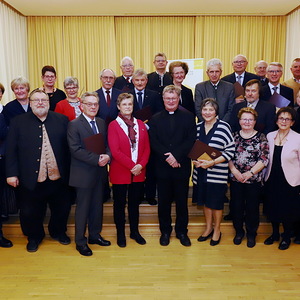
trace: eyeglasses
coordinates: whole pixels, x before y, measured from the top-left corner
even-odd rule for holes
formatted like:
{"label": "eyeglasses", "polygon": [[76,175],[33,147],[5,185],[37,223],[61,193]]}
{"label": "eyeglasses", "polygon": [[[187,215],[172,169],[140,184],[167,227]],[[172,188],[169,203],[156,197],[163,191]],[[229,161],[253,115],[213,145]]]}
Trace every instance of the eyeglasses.
{"label": "eyeglasses", "polygon": [[111,81],[115,79],[114,77],[110,76],[102,76],[101,78],[106,81],[110,80]]}
{"label": "eyeglasses", "polygon": [[242,61],[233,61],[234,64],[242,64],[246,62],[245,60],[240,60]]}
{"label": "eyeglasses", "polygon": [[172,74],[176,76],[181,75],[185,75],[185,73],[186,72],[183,71],[174,73]]}
{"label": "eyeglasses", "polygon": [[170,102],[174,102],[178,100],[178,98],[163,98],[164,101]]}
{"label": "eyeglasses", "polygon": [[33,99],[29,101],[36,103],[41,103],[39,102],[43,103],[46,103],[50,101],[47,99]]}
{"label": "eyeglasses", "polygon": [[279,70],[269,70],[268,73],[275,74],[281,73],[283,71]]}
{"label": "eyeglasses", "polygon": [[256,120],[252,119],[241,118],[240,120],[244,122],[251,123],[252,123]]}
{"label": "eyeglasses", "polygon": [[78,86],[74,86],[72,87],[67,87],[64,89],[69,90],[74,90],[78,89]]}
{"label": "eyeglasses", "polygon": [[133,65],[129,64],[127,65],[122,65],[123,68],[129,68],[133,67]]}
{"label": "eyeglasses", "polygon": [[49,79],[54,79],[57,77],[54,75],[45,75],[42,77]]}
{"label": "eyeglasses", "polygon": [[286,118],[280,117],[277,119],[281,122],[290,122],[293,120],[290,118]]}
{"label": "eyeglasses", "polygon": [[87,102],[83,102],[83,104],[87,105],[89,108],[94,107],[98,107],[99,105],[99,103],[93,103]]}

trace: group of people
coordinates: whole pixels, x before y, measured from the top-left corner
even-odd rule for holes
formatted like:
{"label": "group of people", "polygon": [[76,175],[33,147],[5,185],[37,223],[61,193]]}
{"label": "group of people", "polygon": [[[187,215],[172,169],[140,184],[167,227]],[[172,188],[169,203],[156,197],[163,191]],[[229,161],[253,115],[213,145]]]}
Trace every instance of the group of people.
{"label": "group of people", "polygon": [[[234,72],[222,78],[222,62],[218,59],[208,60],[206,73],[209,79],[196,85],[194,98],[191,90],[182,84],[189,70],[185,62],[173,61],[166,73],[167,59],[165,53],[157,53],[153,61],[156,71],[148,74],[142,69],[134,69],[133,59],[124,56],[120,65],[122,75],[117,77],[112,69],[103,69],[100,73],[101,88],[94,92],[86,92],[79,98],[79,83],[76,77],[67,77],[64,81],[65,92],[55,88],[56,70],[51,66],[44,66],[42,70],[43,87],[31,91],[27,78],[19,77],[10,82],[16,99],[5,105],[0,116],[0,136],[1,190],[5,190],[5,181],[16,190],[20,211],[21,229],[28,239],[27,248],[29,252],[36,252],[45,235],[43,224],[47,206],[52,211],[48,227],[50,236],[62,244],[70,244],[70,239],[66,233],[68,218],[72,201],[76,197],[75,224],[75,237],[76,249],[81,255],[88,256],[93,254],[88,244],[107,246],[112,244],[101,236],[103,212],[103,203],[110,195],[109,181],[112,185],[114,220],[117,232],[117,243],[119,247],[126,247],[125,222],[125,207],[128,202],[128,218],[130,225],[130,238],[142,245],[147,243],[139,231],[139,205],[144,198],[151,206],[156,204],[156,192],[158,196],[158,215],[161,234],[160,245],[168,246],[172,229],[171,206],[176,203],[175,233],[183,246],[190,246],[191,242],[188,236],[188,210],[187,201],[192,164],[193,202],[203,206],[207,226],[197,241],[202,242],[210,238],[210,246],[218,245],[222,235],[220,226],[229,178],[231,195],[230,204],[230,213],[236,233],[233,243],[240,245],[246,233],[248,247],[255,247],[259,221],[259,206],[263,193],[265,197],[265,211],[272,224],[273,234],[264,241],[268,245],[280,239],[279,224],[283,224],[284,231],[278,248],[282,250],[289,248],[291,237],[296,234],[295,243],[300,243],[300,200],[299,196],[300,176],[300,137],[297,116],[300,112],[293,107],[300,104],[300,58],[293,60],[291,70],[294,78],[280,85],[283,68],[280,63],[257,62],[255,69],[256,74],[246,72],[247,58],[243,55],[237,55],[232,62]],[[197,139],[219,153],[216,158],[204,157],[191,161],[189,154]],[[282,96],[288,105],[278,110],[271,99],[278,94]],[[5,238],[0,227],[0,247],[12,247],[12,242]],[[2,97],[5,88],[0,85]]]}

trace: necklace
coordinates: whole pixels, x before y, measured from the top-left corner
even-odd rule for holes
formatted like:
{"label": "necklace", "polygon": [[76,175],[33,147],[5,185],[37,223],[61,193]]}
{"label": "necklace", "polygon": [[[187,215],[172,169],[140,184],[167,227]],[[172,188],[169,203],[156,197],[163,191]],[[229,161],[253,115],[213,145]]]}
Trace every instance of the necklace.
{"label": "necklace", "polygon": [[279,130],[277,135],[278,135],[279,142],[279,146],[282,146],[282,144],[287,135],[288,135],[289,131],[288,129],[288,132],[286,134],[285,133],[281,139],[280,135]]}

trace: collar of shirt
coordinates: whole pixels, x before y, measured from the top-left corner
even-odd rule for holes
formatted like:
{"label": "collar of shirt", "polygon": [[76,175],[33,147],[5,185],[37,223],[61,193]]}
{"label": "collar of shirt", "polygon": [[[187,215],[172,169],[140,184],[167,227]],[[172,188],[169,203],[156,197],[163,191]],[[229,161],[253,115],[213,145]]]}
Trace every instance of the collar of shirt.
{"label": "collar of shirt", "polygon": [[137,88],[134,88],[135,92],[135,93],[137,96],[140,91],[142,93],[142,97],[143,95],[144,97],[145,89],[141,90],[142,91],[135,89]]}
{"label": "collar of shirt", "polygon": [[280,93],[280,84],[279,84],[276,86],[272,84],[269,82],[268,84],[271,91],[271,94],[275,93],[274,92],[273,87],[277,87],[276,93],[277,92],[279,95]]}
{"label": "collar of shirt", "polygon": [[247,103],[247,107],[248,107],[250,103],[252,107],[254,109],[255,109],[257,104],[259,100],[258,98],[257,100],[253,101],[255,102],[249,103],[246,99]]}
{"label": "collar of shirt", "polygon": [[129,78],[129,81],[132,82],[132,76],[126,76],[122,75],[125,80],[127,81],[127,78]]}
{"label": "collar of shirt", "polygon": [[300,84],[300,79],[298,79],[294,78],[294,81]]}
{"label": "collar of shirt", "polygon": [[90,125],[92,125],[90,123],[91,121],[95,121],[95,125],[98,125],[96,123],[96,119],[95,118],[93,119],[90,118],[83,113],[82,112],[83,115]]}
{"label": "collar of shirt", "polygon": [[[103,86],[102,89],[102,90],[105,97],[106,97],[107,93],[106,95],[107,88],[106,90]],[[112,88],[108,90],[110,91],[110,97],[112,94]]]}
{"label": "collar of shirt", "polygon": [[238,76],[241,76],[241,79],[244,79],[245,74],[245,70],[242,74],[239,74],[235,73],[235,77],[237,80]]}
{"label": "collar of shirt", "polygon": [[220,81],[220,80],[216,83],[212,83],[210,80],[211,85],[214,87],[214,86],[218,86],[218,85]]}

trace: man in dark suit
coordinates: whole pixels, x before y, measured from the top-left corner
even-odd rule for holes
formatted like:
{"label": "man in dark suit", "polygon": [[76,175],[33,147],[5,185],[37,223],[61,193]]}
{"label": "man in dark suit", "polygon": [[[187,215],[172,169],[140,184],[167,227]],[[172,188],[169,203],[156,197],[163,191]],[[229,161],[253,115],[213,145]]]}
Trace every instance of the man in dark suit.
{"label": "man in dark suit", "polygon": [[197,84],[195,88],[195,106],[196,114],[199,120],[202,120],[200,108],[202,101],[207,98],[214,98],[218,102],[219,108],[219,115],[218,117],[226,122],[229,122],[233,105],[235,104],[235,100],[234,87],[232,83],[227,82],[220,79],[222,72],[222,62],[218,59],[213,58],[207,62],[207,69],[206,73],[209,78],[209,80]]}
{"label": "man in dark suit", "polygon": [[267,76],[266,78],[268,63],[262,59],[255,64],[254,70],[256,75],[260,77],[260,82],[262,86],[266,85],[269,82]]}
{"label": "man in dark suit", "polygon": [[86,148],[85,139],[98,133],[102,133],[103,143],[106,143],[106,127],[105,122],[101,119],[96,117],[99,106],[99,101],[97,93],[93,92],[87,92],[82,95],[81,101],[81,108],[83,112],[78,118],[69,123],[68,132],[68,140],[71,156],[70,186],[75,187],[77,196],[76,200],[75,223],[75,235],[76,249],[81,255],[88,256],[92,256],[92,250],[88,247],[85,235],[87,224],[89,233],[88,243],[93,244],[97,244],[103,246],[109,246],[110,242],[102,238],[100,234],[102,227],[103,203],[103,191],[104,181],[107,176],[107,164],[111,158],[107,147],[105,154],[97,154]]}
{"label": "man in dark suit", "polygon": [[110,69],[103,69],[100,73],[100,80],[102,84],[102,87],[96,91],[98,95],[99,99],[99,108],[97,116],[106,121],[106,125],[107,125],[118,116],[118,111],[116,102],[119,95],[122,92],[113,87],[116,77],[114,71]]}
{"label": "man in dark suit", "polygon": [[164,87],[168,85],[172,84],[173,80],[169,72],[166,72],[167,63],[168,63],[165,53],[157,53],[154,58],[153,64],[154,64],[156,71],[148,74],[148,79],[147,88],[151,90],[153,90],[157,92],[161,95]]}
{"label": "man in dark suit", "polygon": [[152,151],[154,152],[158,187],[158,211],[161,235],[159,243],[163,246],[167,246],[170,241],[170,237],[172,230],[171,206],[173,201],[176,203],[176,217],[175,228],[176,236],[184,246],[190,246],[191,242],[187,234],[188,218],[188,211],[187,202],[189,183],[189,179],[191,172],[191,161],[188,156],[196,138],[196,129],[194,116],[190,111],[178,109],[180,98],[180,88],[173,85],[169,85],[163,89],[163,98],[165,109],[151,118],[149,125],[150,127],[149,132]]}
{"label": "man in dark suit", "polygon": [[50,104],[48,95],[43,91],[37,89],[32,92],[30,96],[30,104],[32,111],[21,115],[14,118],[11,122],[7,140],[6,163],[6,169],[7,183],[14,187],[19,186],[20,204],[20,220],[22,231],[28,238],[27,251],[32,252],[37,251],[38,247],[45,235],[43,223],[48,203],[51,211],[51,216],[48,227],[51,237],[57,240],[62,244],[70,244],[70,239],[66,234],[67,227],[66,227],[70,209],[70,199],[68,195],[69,158],[69,154],[67,142],[67,132],[68,118],[61,114],[49,111]]}
{"label": "man in dark suit", "polygon": [[[230,74],[223,77],[222,80],[229,82],[233,84],[236,82],[239,82],[241,86],[245,87],[246,83],[250,80],[255,79],[259,79],[259,76],[256,75],[252,73],[246,71],[247,65],[248,65],[248,61],[245,55],[241,54],[235,56],[232,62],[232,67],[233,65],[234,72]],[[243,102],[244,98],[243,95],[240,96],[236,98],[236,103]]]}
{"label": "man in dark suit", "polygon": [[267,77],[269,81],[268,84],[262,87],[262,92],[261,99],[266,101],[270,101],[269,100],[274,93],[280,94],[281,95],[290,101],[289,106],[293,107],[294,105],[294,98],[293,89],[290,88],[279,83],[283,73],[283,65],[278,62],[274,62],[270,63],[267,69]]}
{"label": "man in dark suit", "polygon": [[123,92],[127,92],[133,89],[132,77],[134,70],[134,64],[132,58],[131,58],[127,56],[123,57],[121,61],[120,66],[122,73],[122,75],[116,78],[114,85],[114,89],[115,88],[122,91]]}
{"label": "man in dark suit", "polygon": [[272,131],[276,129],[275,121],[276,113],[276,109],[274,105],[266,101],[260,100],[260,87],[261,85],[259,80],[255,79],[247,82],[245,89],[245,101],[235,104],[232,110],[232,114],[230,120],[230,124],[233,132],[240,130],[240,126],[238,117],[238,113],[241,108],[246,107],[251,107],[258,112],[258,116],[256,122],[255,129],[259,131],[264,133],[265,135]]}

